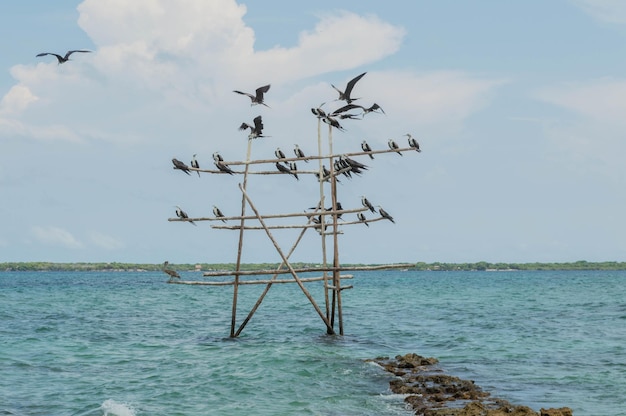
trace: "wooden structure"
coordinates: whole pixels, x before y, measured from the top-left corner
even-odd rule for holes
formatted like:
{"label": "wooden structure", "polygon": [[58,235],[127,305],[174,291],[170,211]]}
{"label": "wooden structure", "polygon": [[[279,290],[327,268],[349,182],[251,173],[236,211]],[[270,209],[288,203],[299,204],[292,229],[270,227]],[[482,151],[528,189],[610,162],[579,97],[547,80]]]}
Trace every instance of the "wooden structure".
{"label": "wooden structure", "polygon": [[[322,129],[326,124],[322,123],[322,117],[318,115],[317,131],[318,154],[313,156],[255,160],[251,158],[253,142],[264,138],[248,139],[247,153],[245,161],[223,161],[235,175],[242,175],[242,182],[238,184],[242,197],[240,215],[223,217],[169,218],[168,221],[200,221],[227,222],[210,226],[215,229],[238,231],[239,235],[235,271],[205,272],[204,277],[233,276],[231,281],[188,281],[180,279],[170,279],[167,283],[192,285],[233,286],[233,294],[230,338],[239,336],[258,308],[273,284],[296,283],[326,326],[326,333],[343,335],[342,291],[353,287],[342,283],[347,279],[351,279],[353,275],[341,273],[359,270],[374,270],[412,267],[412,264],[401,264],[365,267],[342,267],[339,258],[338,236],[343,226],[381,221],[383,217],[374,218],[363,221],[338,221],[342,214],[368,212],[366,207],[343,209],[337,204],[337,176],[349,172],[350,168],[336,169],[335,161],[342,156],[349,157],[386,153],[415,152],[413,147],[333,154],[332,126],[328,123],[328,155],[322,152]],[[261,214],[258,210],[247,191],[249,175],[291,174],[280,170],[254,169],[266,165],[274,168],[277,162],[284,163],[299,161],[318,161],[318,168],[314,170],[295,170],[296,175],[315,175],[319,184],[319,202],[315,210],[296,213]],[[241,270],[245,231],[263,230],[282,260],[277,269],[247,271]],[[322,248],[322,267],[294,268],[288,260],[307,232],[319,234]],[[238,293],[240,286],[265,284],[265,288],[243,321],[237,326]],[[300,233],[290,249],[284,252],[271,232],[280,229],[299,229]],[[305,283],[322,281],[324,289],[324,304],[321,308],[306,287]],[[189,167],[189,170],[209,174],[226,174],[222,171]],[[273,219],[292,219],[294,223],[286,225],[272,225]],[[302,273],[318,272],[322,275],[314,277],[301,277]],[[329,245],[332,249],[332,254],[327,254]],[[250,276],[258,276],[253,280],[245,278]],[[266,274],[268,279],[257,279]],[[330,208],[324,208],[328,203],[330,198]],[[325,161],[329,167],[327,171]]]}

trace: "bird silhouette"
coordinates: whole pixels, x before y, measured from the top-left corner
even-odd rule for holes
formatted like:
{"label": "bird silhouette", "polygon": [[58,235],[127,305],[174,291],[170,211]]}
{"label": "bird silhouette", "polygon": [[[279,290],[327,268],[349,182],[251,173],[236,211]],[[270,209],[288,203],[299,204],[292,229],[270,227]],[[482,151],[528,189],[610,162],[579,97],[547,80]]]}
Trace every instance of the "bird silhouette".
{"label": "bird silhouette", "polygon": [[357,81],[358,81],[367,73],[365,72],[352,79],[348,82],[344,91],[340,90],[332,84],[330,85],[338,92],[339,96],[338,100],[345,100],[348,104],[359,98],[352,98],[351,95],[352,90]]}
{"label": "bird silhouette", "polygon": [[36,57],[40,57],[48,55],[52,55],[56,57],[58,61],[58,64],[62,64],[70,60],[70,56],[74,53],[78,52],[83,53],[89,53],[93,51],[87,50],[70,50],[63,56],[60,55],[55,53],[45,52],[37,54]]}
{"label": "bird silhouette", "polygon": [[248,135],[248,139],[255,139],[259,137],[263,137],[262,132],[264,126],[262,122],[262,117],[259,115],[253,119],[253,125],[248,124],[244,122],[240,125],[239,130],[243,131],[249,128],[251,133]]}
{"label": "bird silhouette", "polygon": [[189,166],[188,166],[183,162],[173,157],[172,162],[174,165],[173,169],[178,169],[184,172],[188,175],[190,175]]}
{"label": "bird silhouette", "polygon": [[270,84],[257,88],[254,95],[249,93],[236,90],[232,91],[239,94],[248,96],[251,100],[251,105],[263,105],[269,108],[269,107],[264,101],[264,95],[270,88]]}

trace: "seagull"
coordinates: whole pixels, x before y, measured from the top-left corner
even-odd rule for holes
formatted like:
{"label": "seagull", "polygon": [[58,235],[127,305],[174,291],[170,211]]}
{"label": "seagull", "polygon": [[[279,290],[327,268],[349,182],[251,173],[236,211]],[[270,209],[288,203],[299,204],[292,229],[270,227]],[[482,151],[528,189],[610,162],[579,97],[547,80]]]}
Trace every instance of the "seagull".
{"label": "seagull", "polygon": [[339,90],[338,88],[331,84],[331,88],[332,87],[338,92],[339,96],[338,100],[344,100],[349,104],[357,98],[351,98],[351,92],[356,82],[360,80],[366,73],[366,71],[352,79],[348,82],[344,91]]}
{"label": "seagull", "polygon": [[364,152],[368,152],[371,159],[374,159],[374,156],[370,153],[372,150],[369,145],[364,139],[361,144],[361,147]]}
{"label": "seagull", "polygon": [[275,154],[278,159],[282,159],[286,158],[286,157],[283,151],[278,147],[277,147],[275,151]]}
{"label": "seagull", "polygon": [[224,160],[222,156],[217,152],[214,152],[213,155],[212,155],[215,162],[223,162]]}
{"label": "seagull", "polygon": [[181,276],[174,270],[172,270],[168,268],[169,262],[167,261],[165,261],[163,265],[163,271],[170,276],[170,280],[174,278],[182,279],[181,278]]}
{"label": "seagull", "polygon": [[394,221],[392,216],[387,213],[381,206],[378,206],[378,211],[382,218],[388,219],[389,220],[393,223],[395,224],[395,221]]}
{"label": "seagull", "polygon": [[183,162],[182,162],[175,158],[174,159],[173,157],[172,162],[174,165],[174,169],[178,169],[183,171],[184,172],[188,175],[190,175],[189,166],[188,166]]}
{"label": "seagull", "polygon": [[251,132],[248,136],[248,139],[255,139],[259,137],[266,137],[262,135],[262,130],[264,126],[262,122],[262,117],[259,115],[253,119],[254,125],[250,125],[244,122],[239,128],[239,130],[244,130],[250,128]]}
{"label": "seagull", "polygon": [[388,145],[390,149],[398,151],[396,152],[402,156],[402,153],[396,149],[399,149],[399,147],[397,143],[392,139],[389,139],[388,141]]}
{"label": "seagull", "polygon": [[223,217],[225,216],[217,206],[213,205],[213,213],[216,218],[221,218],[222,222],[226,222],[226,221]]}
{"label": "seagull", "polygon": [[217,168],[221,171],[229,174],[232,175],[234,174],[234,171],[231,170],[228,165],[227,165],[222,161],[218,161],[214,162]]}
{"label": "seagull", "polygon": [[192,224],[195,225],[194,221],[187,219],[189,218],[186,212],[182,210],[179,206],[176,206],[176,214],[178,218],[186,220]]}
{"label": "seagull", "polygon": [[269,108],[269,107],[264,101],[264,93],[267,93],[270,88],[270,84],[260,87],[255,90],[255,95],[248,93],[236,90],[232,91],[239,94],[248,96],[251,100],[251,105],[256,105],[260,104],[265,106]]}
{"label": "seagull", "polygon": [[[200,168],[199,165],[198,161],[196,159],[196,154],[194,154],[190,164],[191,164],[191,167],[198,169]],[[197,171],[199,177],[200,177],[200,173],[201,172]]]}
{"label": "seagull", "polygon": [[366,219],[363,213],[362,212],[358,212],[360,213],[357,213],[357,217],[359,221],[364,223],[368,228],[369,226],[369,225],[366,221]]}
{"label": "seagull", "polygon": [[291,172],[298,181],[299,179],[297,173],[297,169],[296,162],[292,161],[290,162],[289,163],[289,167]]}
{"label": "seagull", "polygon": [[372,204],[369,201],[365,196],[361,196],[361,201],[363,206],[369,209],[372,213],[376,213],[376,211]]}
{"label": "seagull", "polygon": [[[304,158],[306,157],[303,151],[299,148],[298,144],[295,144],[294,153],[295,154],[297,158]],[[305,159],[305,163],[308,163],[308,158],[306,161]]]}
{"label": "seagull", "polygon": [[411,136],[412,135],[407,133],[407,134],[404,135],[408,137],[408,143],[410,147],[414,148],[417,152],[421,152],[419,145],[419,143]]}
{"label": "seagull", "polygon": [[76,52],[87,53],[93,52],[89,50],[69,50],[71,51],[67,51],[65,55],[63,56],[53,53],[46,52],[37,54],[36,57],[40,57],[48,55],[53,55],[57,58],[58,62],[58,64],[62,64],[70,60],[70,55]]}

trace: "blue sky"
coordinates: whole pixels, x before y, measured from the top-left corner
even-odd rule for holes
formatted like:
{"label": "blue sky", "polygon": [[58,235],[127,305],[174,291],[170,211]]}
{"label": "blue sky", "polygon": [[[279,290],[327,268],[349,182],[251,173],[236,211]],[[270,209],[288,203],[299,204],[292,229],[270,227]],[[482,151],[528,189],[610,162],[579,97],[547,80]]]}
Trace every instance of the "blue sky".
{"label": "blue sky", "polygon": [[[173,156],[188,163],[196,153],[202,167],[212,168],[212,152],[219,151],[228,161],[246,158],[247,135],[236,128],[262,114],[267,137],[254,142],[252,159],[270,159],[278,146],[290,153],[295,142],[309,154],[317,152],[317,122],[309,109],[337,98],[331,84],[342,86],[355,75],[367,72],[354,89],[363,104],[377,102],[386,112],[345,123],[346,131],[333,133],[334,153],[357,152],[364,138],[375,148],[384,150],[389,137],[403,143],[408,132],[419,140],[422,153],[382,154],[374,160],[358,158],[371,168],[362,177],[341,180],[338,191],[343,208],[359,208],[361,194],[393,215],[396,221],[342,227],[339,243],[343,263],[442,262],[626,261],[626,138],[626,3],[620,0],[438,1],[387,2],[359,1],[302,3],[277,1],[243,3],[229,0],[134,1],[112,0],[3,2],[0,7],[1,41],[0,75],[0,261],[11,261],[232,262],[236,260],[237,232],[211,228],[217,222],[198,222],[198,226],[170,221],[178,204],[192,217],[210,217],[213,204],[230,216],[241,211],[240,176],[214,175],[188,176],[171,168]],[[254,176],[250,180],[249,195],[262,213],[299,212],[316,204],[320,189],[314,177]],[[262,230],[245,233],[243,262],[277,262],[280,257]],[[320,236],[309,232],[291,257],[295,261],[321,261]],[[234,89],[250,91],[269,82],[272,86],[265,98],[271,108],[251,107],[248,98],[232,93]],[[94,53],[73,55],[71,61],[59,66],[53,56],[35,57],[39,52],[62,52],[85,48]],[[293,230],[272,232],[285,252],[297,237]]]}

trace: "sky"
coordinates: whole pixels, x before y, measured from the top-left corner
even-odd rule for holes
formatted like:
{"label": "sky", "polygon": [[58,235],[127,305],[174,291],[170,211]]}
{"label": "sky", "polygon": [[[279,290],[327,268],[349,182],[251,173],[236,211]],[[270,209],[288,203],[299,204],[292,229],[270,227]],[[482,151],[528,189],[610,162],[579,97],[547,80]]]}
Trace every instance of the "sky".
{"label": "sky", "polygon": [[[389,138],[405,146],[407,132],[419,141],[422,152],[382,153],[373,158],[354,156],[369,169],[359,177],[339,179],[338,198],[345,210],[359,208],[362,194],[391,214],[395,220],[342,226],[338,241],[341,263],[626,261],[626,2],[621,0],[431,1],[395,1],[237,2],[233,0],[34,0],[1,2],[0,8],[1,44],[0,67],[0,261],[175,263],[232,263],[237,257],[239,232],[213,228],[219,222],[203,221],[192,224],[172,221],[177,204],[191,217],[211,217],[213,204],[233,217],[241,212],[243,175],[186,174],[173,168],[172,157],[189,163],[195,153],[202,169],[213,169],[212,154],[217,151],[228,161],[244,160],[248,146],[247,133],[237,128],[262,114],[265,136],[252,142],[251,159],[271,159],[277,146],[290,155],[295,143],[307,154],[318,154],[318,122],[309,109],[320,106],[331,110],[341,105],[331,84],[342,88],[356,75],[367,72],[352,91],[362,105],[379,104],[385,113],[369,113],[361,120],[342,120],[345,131],[332,131],[333,154],[358,152],[364,139],[376,150],[386,149]],[[318,204],[320,187],[314,175],[251,175],[247,183],[250,199],[261,214],[299,213]],[[264,231],[247,231],[243,238],[242,261],[251,263],[280,262],[280,255]],[[321,236],[309,230],[290,256],[291,261],[322,262]],[[284,254],[292,248],[299,231],[274,229],[271,234]],[[251,92],[265,83],[272,86],[264,98],[269,107],[257,106],[232,90]],[[69,62],[59,65],[53,56],[35,57],[40,52],[64,53],[74,49],[89,49],[92,53],[74,53]],[[330,151],[326,125],[322,129],[322,154]],[[317,170],[316,161],[297,167]],[[356,214],[344,214],[345,221],[354,221]]]}

